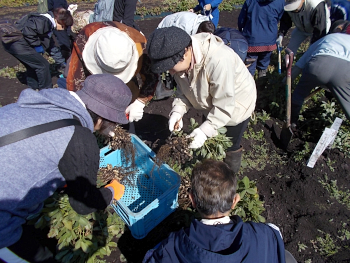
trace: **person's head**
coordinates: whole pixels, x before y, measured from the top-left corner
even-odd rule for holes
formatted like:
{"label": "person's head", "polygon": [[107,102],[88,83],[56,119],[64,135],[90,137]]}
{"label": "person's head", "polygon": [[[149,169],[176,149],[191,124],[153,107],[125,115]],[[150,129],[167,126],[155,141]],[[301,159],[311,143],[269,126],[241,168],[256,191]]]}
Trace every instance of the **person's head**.
{"label": "person's head", "polygon": [[349,27],[350,23],[350,21],[346,20],[336,20],[331,26],[329,30],[329,33],[347,33],[347,28]]}
{"label": "person's head", "polygon": [[85,105],[91,116],[95,126],[95,130],[99,130],[103,124],[104,121],[107,121],[119,124],[124,124],[128,123],[125,113],[125,111],[131,101],[132,95],[130,90],[124,82],[115,76],[108,74],[95,74],[86,78],[82,89],[76,92]]}
{"label": "person's head", "polygon": [[135,43],[126,32],[124,32],[117,28],[108,26],[99,29],[90,36],[84,48],[82,55],[85,66],[92,74],[111,74],[121,79],[124,83],[128,83],[135,74],[137,68],[140,55]]}
{"label": "person's head", "polygon": [[305,0],[285,0],[284,10],[290,12],[298,13],[302,11],[304,7]]}
{"label": "person's head", "polygon": [[[73,18],[70,12],[67,10],[63,8],[55,8],[53,11],[55,22],[63,28],[74,25],[73,24]],[[57,29],[59,29],[58,27],[57,25]]]}
{"label": "person's head", "polygon": [[168,70],[172,74],[185,71],[189,69],[192,57],[192,40],[190,36],[183,30],[177,27],[172,27],[160,28],[155,30],[150,36],[147,43],[147,52],[149,57],[151,58],[152,64],[151,68],[153,72],[159,74]]}
{"label": "person's head", "polygon": [[228,215],[231,209],[233,209],[240,199],[239,195],[236,194],[237,184],[237,179],[234,173],[225,162],[208,159],[196,165],[193,170],[191,180],[191,188],[190,197],[192,204],[204,218],[214,218]]}
{"label": "person's head", "polygon": [[215,30],[215,25],[210,21],[203,21],[199,26],[197,32],[198,33],[202,33],[204,32],[211,33],[213,34]]}

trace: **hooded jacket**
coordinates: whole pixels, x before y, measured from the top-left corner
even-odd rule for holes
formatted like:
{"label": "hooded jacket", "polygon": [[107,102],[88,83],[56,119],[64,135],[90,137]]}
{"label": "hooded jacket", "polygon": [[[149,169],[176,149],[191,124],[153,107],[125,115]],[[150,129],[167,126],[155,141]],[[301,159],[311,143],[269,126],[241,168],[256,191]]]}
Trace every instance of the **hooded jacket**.
{"label": "hooded jacket", "polygon": [[36,135],[8,145],[1,147],[0,154],[0,248],[6,247],[15,243],[20,239],[22,232],[21,225],[25,223],[27,217],[40,211],[44,200],[53,194],[57,188],[61,188],[67,183],[66,191],[69,196],[72,207],[79,213],[86,214],[99,209],[104,209],[112,199],[112,193],[108,188],[96,189],[96,179],[99,166],[99,150],[96,139],[92,133],[94,128],[90,115],[77,95],[72,96],[69,91],[61,89],[43,89],[38,92],[28,88],[21,93],[17,102],[0,108],[0,137],[30,127],[62,119],[78,118],[82,126],[69,126]]}
{"label": "hooded jacket", "polygon": [[184,12],[179,12],[166,16],[159,24],[157,28],[162,28],[174,26],[182,29],[188,33],[189,35],[193,35],[197,33],[198,28],[201,23],[205,21],[209,21],[209,17],[201,15],[198,15],[194,13],[186,11],[182,11]]}
{"label": "hooded jacket", "polygon": [[[207,33],[202,33],[192,36],[192,49],[195,62],[192,69],[189,70],[188,77],[183,73],[176,73],[174,77],[178,86],[173,106],[172,112],[177,112],[183,115],[192,107],[203,112],[207,116],[207,120],[201,126],[202,131],[209,137],[215,136],[217,134],[216,130],[224,126],[234,126],[244,121],[250,117],[255,108],[257,93],[254,79],[251,75],[241,59],[230,47],[226,46],[222,39],[214,35]],[[209,132],[212,130],[216,131],[213,133]],[[209,129],[206,128],[209,124]]]}
{"label": "hooded jacket", "polygon": [[209,263],[218,262],[223,263],[227,262],[234,263],[238,263],[242,262],[249,263],[285,263],[285,257],[284,244],[279,232],[266,224],[250,222],[243,223],[239,216],[232,216],[233,223],[213,225],[206,225],[196,220],[192,221],[190,227],[170,234],[168,238],[160,243],[148,260],[143,262],[154,263],[165,262],[169,263],[182,262],[194,262]]}
{"label": "hooded jacket", "polygon": [[284,0],[246,0],[241,10],[238,20],[238,27],[247,40],[250,47],[251,46],[269,46],[275,44],[278,31],[278,24],[283,14],[284,10]]}

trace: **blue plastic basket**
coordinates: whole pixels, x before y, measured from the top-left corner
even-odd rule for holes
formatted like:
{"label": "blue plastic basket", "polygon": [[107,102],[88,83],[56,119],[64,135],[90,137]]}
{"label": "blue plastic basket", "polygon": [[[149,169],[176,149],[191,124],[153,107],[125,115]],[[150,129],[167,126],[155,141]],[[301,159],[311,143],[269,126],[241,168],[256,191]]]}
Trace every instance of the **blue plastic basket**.
{"label": "blue plastic basket", "polygon": [[[128,183],[125,183],[125,191],[123,197],[112,206],[116,212],[128,226],[134,238],[139,239],[143,238],[156,226],[178,207],[178,191],[181,181],[179,175],[166,164],[159,166],[154,163],[155,153],[135,135],[131,134],[132,141],[135,147],[135,162],[137,169],[136,175],[128,177]],[[103,147],[100,152],[100,167],[106,167],[107,165],[128,167],[129,164],[122,163],[121,152],[120,150],[113,151],[107,147]]]}

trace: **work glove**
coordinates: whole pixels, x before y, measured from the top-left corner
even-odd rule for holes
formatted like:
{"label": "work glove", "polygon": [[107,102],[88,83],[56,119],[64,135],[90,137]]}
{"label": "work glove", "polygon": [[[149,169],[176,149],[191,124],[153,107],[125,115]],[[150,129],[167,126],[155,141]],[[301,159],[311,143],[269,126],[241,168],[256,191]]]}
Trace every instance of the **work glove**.
{"label": "work glove", "polygon": [[133,103],[128,106],[125,112],[129,117],[129,122],[138,121],[141,119],[142,119],[145,105],[144,103],[136,99]]}
{"label": "work glove", "polygon": [[168,120],[169,130],[171,133],[172,131],[173,133],[175,125],[178,121],[177,129],[174,131],[180,131],[183,127],[182,115],[181,114],[177,112],[173,112],[170,117],[169,122]]}
{"label": "work glove", "polygon": [[125,190],[125,186],[121,184],[115,179],[113,179],[110,183],[105,186],[105,188],[107,188],[111,190],[113,197],[113,199],[117,200],[121,199],[123,195]]}
{"label": "work glove", "polygon": [[44,48],[42,47],[44,46],[39,45],[41,46],[38,46],[34,47],[35,51],[39,53],[44,54],[45,52]]}
{"label": "work glove", "polygon": [[207,140],[207,136],[206,135],[200,128],[196,128],[188,137],[193,137],[193,140],[189,146],[189,148],[197,149],[198,148],[202,147],[206,140]]}
{"label": "work glove", "polygon": [[114,131],[117,125],[116,123],[107,121],[108,120],[104,120],[102,125],[99,131],[98,132],[103,135],[106,136],[110,137],[114,137],[115,135]]}
{"label": "work glove", "polygon": [[283,36],[281,33],[276,40],[276,44],[278,47],[282,47]]}

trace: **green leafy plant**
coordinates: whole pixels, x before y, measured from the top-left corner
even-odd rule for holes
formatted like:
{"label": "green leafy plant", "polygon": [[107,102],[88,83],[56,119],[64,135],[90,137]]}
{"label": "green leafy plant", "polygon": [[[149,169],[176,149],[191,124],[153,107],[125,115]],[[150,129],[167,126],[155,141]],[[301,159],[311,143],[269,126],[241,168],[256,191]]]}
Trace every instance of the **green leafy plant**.
{"label": "green leafy plant", "polygon": [[244,221],[265,222],[265,218],[260,214],[265,210],[263,206],[263,202],[259,200],[258,192],[255,181],[251,181],[246,175],[245,177],[238,181],[238,188],[237,193],[241,196],[241,200],[233,211],[233,214],[239,215]]}
{"label": "green leafy plant", "polygon": [[326,233],[320,230],[318,230],[319,232],[323,234],[323,236],[320,236],[316,237],[316,241],[312,240],[311,241],[316,252],[319,251],[322,256],[329,257],[339,252],[340,247],[336,245],[336,241],[333,239],[329,233]]}
{"label": "green leafy plant", "polygon": [[80,215],[75,212],[70,205],[66,194],[56,193],[46,200],[44,207],[38,217],[30,222],[35,224],[35,228],[42,228],[49,227],[48,237],[57,239],[59,252],[57,253],[56,258],[59,262],[86,262],[91,263],[103,259],[104,256],[109,256],[114,247],[118,247],[116,243],[112,241],[112,237],[120,237],[123,232],[124,224],[120,218],[116,213],[110,211],[109,208],[104,211],[99,211],[86,215]]}
{"label": "green leafy plant", "polygon": [[344,205],[350,210],[350,193],[349,189],[348,189],[344,191],[339,189],[337,185],[337,180],[329,180],[327,176],[325,176],[325,180],[319,180],[319,181],[326,190],[327,190],[331,197],[335,198],[338,202]]}

